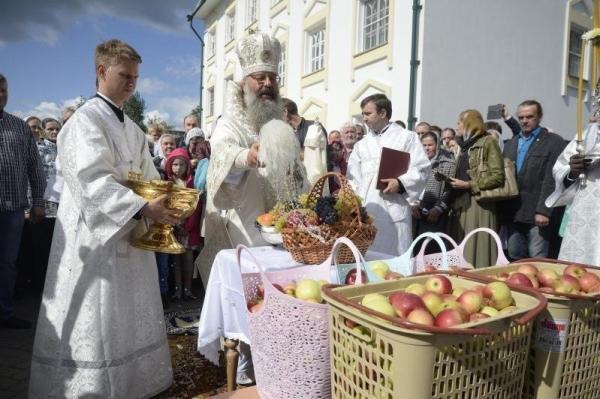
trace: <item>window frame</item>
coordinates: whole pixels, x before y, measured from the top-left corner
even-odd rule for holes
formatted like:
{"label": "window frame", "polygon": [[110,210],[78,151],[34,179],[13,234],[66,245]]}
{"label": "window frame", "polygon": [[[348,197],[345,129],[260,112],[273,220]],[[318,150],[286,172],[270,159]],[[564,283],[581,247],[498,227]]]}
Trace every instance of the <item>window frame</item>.
{"label": "window frame", "polygon": [[[390,0],[358,0],[358,13],[356,49],[356,53],[366,52],[389,43],[390,20]],[[378,9],[372,14],[381,14],[382,6],[385,6],[386,13],[384,17],[380,16],[372,17],[370,21],[366,21],[367,16],[366,13],[368,6],[375,3]],[[372,42],[367,44],[367,34],[372,38]],[[366,31],[367,27],[373,27],[373,30],[368,33]]]}
{"label": "window frame", "polygon": [[250,26],[258,21],[259,11],[259,0],[247,0],[246,5],[246,26]]}
{"label": "window frame", "polygon": [[228,43],[234,40],[235,40],[236,35],[235,16],[235,10],[232,11],[226,14],[225,35],[225,43]]}
{"label": "window frame", "polygon": [[207,88],[206,99],[206,106],[207,116],[212,116],[214,115],[215,107],[215,86],[211,86]]}
{"label": "window frame", "polygon": [[216,54],[216,32],[215,28],[211,28],[213,29],[208,30],[206,35],[205,42],[206,54],[206,58],[209,59],[213,58]]}
{"label": "window frame", "polygon": [[[575,79],[579,79],[579,72],[581,60],[581,37],[586,31],[586,29],[573,22],[570,23],[569,32],[568,52],[567,57],[567,75]],[[577,60],[577,65],[572,72],[572,62],[574,58]],[[577,35],[576,43],[572,43],[573,34]],[[576,52],[572,50],[574,44],[578,47]],[[584,72],[584,80],[585,78],[585,70]]]}
{"label": "window frame", "polygon": [[[305,32],[306,39],[304,74],[307,75],[317,72],[325,68],[326,32],[326,23],[322,23]],[[315,45],[317,41],[314,40],[316,35],[320,34],[322,36],[318,40],[318,46],[315,50]]]}

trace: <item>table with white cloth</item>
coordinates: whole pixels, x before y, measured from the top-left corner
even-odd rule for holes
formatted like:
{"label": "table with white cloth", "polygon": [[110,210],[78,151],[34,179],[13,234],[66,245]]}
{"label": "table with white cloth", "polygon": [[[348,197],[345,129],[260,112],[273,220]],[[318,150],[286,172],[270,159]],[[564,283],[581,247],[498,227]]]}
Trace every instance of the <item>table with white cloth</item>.
{"label": "table with white cloth", "polygon": [[[242,280],[236,257],[236,249],[227,249],[219,252],[214,260],[210,274],[199,323],[198,334],[198,352],[215,364],[219,364],[219,352],[221,345],[221,338],[240,341],[251,345],[247,309]],[[289,268],[303,265],[293,260],[289,252],[280,247],[266,246],[249,248],[252,254],[266,271]],[[247,252],[242,251],[241,273],[259,272]],[[368,251],[365,256],[365,260],[388,259],[394,256]],[[230,376],[228,371],[228,387],[235,376]],[[332,278],[335,274],[335,269],[332,265]]]}

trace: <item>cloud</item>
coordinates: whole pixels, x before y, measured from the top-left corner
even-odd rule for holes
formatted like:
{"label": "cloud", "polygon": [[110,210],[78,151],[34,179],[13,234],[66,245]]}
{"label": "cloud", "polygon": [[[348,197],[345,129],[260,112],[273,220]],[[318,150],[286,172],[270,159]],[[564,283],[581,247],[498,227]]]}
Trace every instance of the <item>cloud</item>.
{"label": "cloud", "polygon": [[31,39],[55,45],[61,33],[77,22],[83,16],[100,14],[111,17],[120,18],[143,24],[165,32],[182,32],[187,29],[185,16],[193,10],[196,4],[196,0],[190,0],[174,2],[162,0],[106,0],[100,1],[78,0],[62,0],[58,1],[36,0],[28,1],[2,1],[2,12],[0,12],[0,45],[9,42]]}
{"label": "cloud", "polygon": [[144,118],[144,122],[147,126],[151,120],[161,120],[166,122],[171,125],[170,121],[170,116],[168,113],[159,111],[159,110],[154,109],[146,112]]}
{"label": "cloud", "polygon": [[62,101],[61,103],[47,101],[43,101],[38,104],[27,110],[16,110],[11,112],[20,117],[25,118],[32,116],[36,116],[41,119],[49,117],[59,119],[60,121],[61,114],[63,109],[68,106],[72,106],[77,104],[81,101],[81,97],[77,97]]}
{"label": "cloud", "polygon": [[188,57],[170,57],[167,61],[165,69],[165,73],[173,77],[178,79],[189,78],[199,76],[201,67],[201,62],[200,57],[194,56],[190,56]]}
{"label": "cloud", "polygon": [[137,83],[136,89],[141,93],[145,95],[157,93],[169,89],[169,84],[163,81],[158,78],[149,77],[147,78],[141,78]]}
{"label": "cloud", "polygon": [[157,99],[158,100],[151,105],[152,111],[147,112],[146,115],[154,112],[158,115],[166,116],[163,119],[170,125],[177,129],[183,129],[183,120],[198,104],[198,98],[187,96],[182,97],[165,97]]}

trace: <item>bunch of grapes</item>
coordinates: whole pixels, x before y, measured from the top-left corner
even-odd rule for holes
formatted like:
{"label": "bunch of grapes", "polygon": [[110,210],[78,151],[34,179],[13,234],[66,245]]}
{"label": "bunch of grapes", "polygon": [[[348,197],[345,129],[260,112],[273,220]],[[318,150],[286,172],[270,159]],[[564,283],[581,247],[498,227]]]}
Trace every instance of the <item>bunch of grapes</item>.
{"label": "bunch of grapes", "polygon": [[329,196],[325,197],[318,198],[316,205],[315,210],[319,218],[323,223],[331,225],[335,224],[338,220],[338,215],[335,208],[336,200],[334,197]]}
{"label": "bunch of grapes", "polygon": [[304,193],[299,195],[297,201],[301,209],[302,208],[309,208],[308,203],[308,198],[309,198],[308,194]]}

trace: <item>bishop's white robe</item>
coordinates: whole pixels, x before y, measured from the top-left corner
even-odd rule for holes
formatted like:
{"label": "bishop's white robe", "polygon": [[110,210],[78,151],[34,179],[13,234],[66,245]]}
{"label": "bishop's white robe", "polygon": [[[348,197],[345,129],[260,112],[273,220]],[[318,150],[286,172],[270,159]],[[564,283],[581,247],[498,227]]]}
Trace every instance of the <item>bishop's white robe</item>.
{"label": "bishop's white robe", "polygon": [[[558,158],[553,168],[553,175],[555,180],[556,188],[546,201],[547,207],[556,206],[572,205],[568,208],[568,220],[559,255],[559,259],[572,262],[576,262],[594,265],[600,265],[600,213],[598,202],[600,198],[600,167],[595,167],[587,172],[587,188],[581,188],[578,180],[566,188],[563,183],[570,170],[569,165],[569,158],[576,153],[576,141],[572,140]],[[600,146],[600,137],[598,133],[598,124],[592,123],[584,133],[584,140],[586,153],[590,152],[594,146]]]}
{"label": "bishop's white robe", "polygon": [[250,247],[255,246],[268,245],[262,238],[255,226],[255,221],[258,216],[268,211],[273,204],[268,203],[265,181],[256,168],[238,167],[235,162],[240,154],[244,155],[251,145],[258,142],[258,135],[248,123],[248,118],[239,93],[239,85],[234,82],[229,82],[224,116],[219,119],[210,140],[212,154],[207,173],[207,192],[206,211],[203,229],[205,240],[205,245],[196,261],[204,285],[207,285],[213,260],[220,249],[235,248],[239,243]]}
{"label": "bishop's white robe", "polygon": [[77,110],[58,136],[58,154],[64,185],[56,222],[43,297],[37,327],[32,358],[29,394],[31,398],[78,398],[82,397],[107,398],[139,398],[153,396],[168,388],[172,382],[172,371],[154,253],[134,248],[128,242],[129,235],[138,222],[132,218],[147,202],[123,185],[130,170],[143,173],[144,179],[160,179],[153,165],[145,135],[128,117],[123,124],[101,98],[93,98]]}
{"label": "bishop's white robe", "polygon": [[[431,169],[431,165],[416,134],[395,124],[391,124],[383,134],[379,135],[370,132],[361,140],[356,143],[349,159],[347,174],[349,180],[356,192],[363,200],[368,213],[374,218],[374,223],[378,230],[371,249],[378,252],[393,255],[401,255],[408,249],[412,241],[412,218],[409,203],[418,202],[419,196],[424,189]],[[382,147],[386,147],[410,153],[410,163],[408,171],[403,175],[398,177],[406,190],[404,194],[395,193],[385,194],[381,191],[376,189],[377,177]]]}

